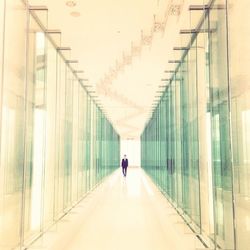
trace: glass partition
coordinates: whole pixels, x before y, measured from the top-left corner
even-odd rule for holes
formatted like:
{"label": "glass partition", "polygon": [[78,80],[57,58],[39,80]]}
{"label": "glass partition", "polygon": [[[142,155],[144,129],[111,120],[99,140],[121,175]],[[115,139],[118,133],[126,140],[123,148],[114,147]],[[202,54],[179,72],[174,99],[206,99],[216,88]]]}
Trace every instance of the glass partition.
{"label": "glass partition", "polygon": [[248,21],[250,4],[249,0],[243,0],[239,2],[230,0],[228,2],[229,36],[229,56],[230,84],[231,96],[232,140],[234,184],[235,206],[236,234],[236,249],[243,250],[249,248],[250,242],[249,233],[250,235],[250,136],[249,132],[250,124],[250,78],[249,67],[250,49],[249,45],[250,41],[250,25]]}
{"label": "glass partition", "polygon": [[56,80],[57,72],[57,55],[56,51],[50,41],[46,40],[46,64],[45,62],[46,69],[45,106],[45,156],[45,161],[44,182],[43,197],[44,201],[43,208],[43,228],[46,229],[54,220],[54,208],[55,204],[54,202],[56,193],[55,192],[55,181],[56,168],[50,166],[56,166],[56,159],[57,161],[56,152],[56,147],[57,143],[56,139],[57,113],[56,114],[57,102],[57,78]]}
{"label": "glass partition", "polygon": [[72,126],[73,104],[73,74],[71,70],[67,64],[66,66],[66,73],[65,94],[65,117],[64,138],[64,149],[63,153],[64,159],[64,201],[63,203],[64,211],[69,209],[68,208],[70,207],[72,200],[71,193],[72,195],[72,140]]}
{"label": "glass partition", "polygon": [[209,18],[210,34],[209,32],[210,48],[210,81],[209,85],[210,89],[211,126],[212,134],[211,140],[212,146],[212,163],[214,182],[214,205],[215,227],[215,233],[216,241],[220,247],[227,249],[234,249],[234,237],[232,191],[232,179],[231,156],[229,111],[229,100],[228,71],[227,58],[226,7],[226,2],[223,0],[217,0],[211,7]]}
{"label": "glass partition", "polygon": [[[78,201],[79,195],[78,187],[80,190],[81,186],[81,183],[79,183],[79,180],[82,181],[82,174],[80,170],[82,163],[80,165],[79,156],[79,152],[80,154],[79,147],[81,142],[80,133],[79,134],[81,125],[82,127],[82,123],[80,120],[80,112],[79,107],[81,95],[80,94],[80,88],[81,88],[75,76],[73,76],[73,106],[72,135],[72,202],[74,202]],[[78,174],[80,175],[78,178]]]}
{"label": "glass partition", "polygon": [[60,55],[57,55],[57,149],[56,149],[58,160],[57,158],[56,177],[56,184],[55,184],[57,195],[56,199],[57,199],[55,206],[55,219],[59,219],[63,215],[64,209],[64,173],[65,165],[64,156],[65,134],[65,106],[66,98],[65,100],[66,92],[66,65],[63,59]]}
{"label": "glass partition", "polygon": [[[23,222],[22,214],[23,204],[23,189],[25,173],[24,172],[24,153],[25,115],[25,96],[26,70],[26,53],[27,39],[26,35],[27,25],[27,11],[25,6],[18,0],[11,1],[1,1],[0,6],[0,31],[4,31],[0,36],[0,55],[1,67],[0,72],[1,80],[1,121],[0,126],[1,130],[0,181],[0,249],[11,249],[17,246],[21,241],[20,228]],[[19,22],[12,22],[15,18]]]}
{"label": "glass partition", "polygon": [[46,102],[45,98],[46,84],[46,66],[45,55],[46,47],[45,34],[37,24],[32,17],[29,20],[29,27],[28,40],[29,48],[27,70],[26,101],[26,118],[25,125],[26,123],[25,144],[25,171],[26,173],[24,209],[24,240],[32,237],[36,234],[39,233],[43,225],[42,220],[43,194],[42,185],[44,176],[45,152],[46,113]]}
{"label": "glass partition", "polygon": [[198,117],[198,128],[199,138],[198,142],[199,152],[199,157],[198,161],[200,174],[200,193],[205,195],[200,195],[201,223],[201,231],[202,235],[208,238],[209,247],[212,247],[212,242],[209,240],[215,241],[214,234],[214,211],[213,188],[213,179],[211,159],[211,132],[211,121],[210,96],[209,79],[210,67],[209,60],[209,32],[207,32],[208,28],[208,15],[206,15],[204,21],[204,22],[200,28],[200,30],[207,31],[198,33],[196,42],[197,44],[197,63],[198,67],[197,74],[197,95],[198,101],[197,105]]}
{"label": "glass partition", "polygon": [[[76,161],[77,162],[76,166],[78,166],[77,171],[77,184],[78,182],[77,189],[77,195],[78,199],[86,192],[85,179],[86,181],[85,156],[84,152],[85,146],[84,148],[85,138],[85,132],[86,130],[84,125],[86,120],[85,114],[84,110],[86,109],[86,96],[83,89],[76,84],[75,83],[75,88],[78,94],[78,130],[77,128],[78,133],[76,131],[75,134],[77,146],[77,153],[75,153]],[[74,93],[74,97],[75,99],[75,95]],[[74,128],[74,132],[75,130],[76,128]]]}

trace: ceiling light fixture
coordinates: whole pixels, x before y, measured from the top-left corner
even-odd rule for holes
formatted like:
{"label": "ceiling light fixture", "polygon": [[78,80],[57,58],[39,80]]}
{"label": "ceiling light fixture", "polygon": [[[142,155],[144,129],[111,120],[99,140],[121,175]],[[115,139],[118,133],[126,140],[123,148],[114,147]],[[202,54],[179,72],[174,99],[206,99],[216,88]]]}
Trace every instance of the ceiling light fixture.
{"label": "ceiling light fixture", "polygon": [[72,1],[66,1],[66,5],[69,7],[73,7],[76,6],[76,1],[70,0]]}
{"label": "ceiling light fixture", "polygon": [[74,70],[73,73],[84,73],[84,71],[82,70]]}
{"label": "ceiling light fixture", "polygon": [[80,12],[79,12],[74,11],[69,14],[74,17],[79,17],[80,16]]}

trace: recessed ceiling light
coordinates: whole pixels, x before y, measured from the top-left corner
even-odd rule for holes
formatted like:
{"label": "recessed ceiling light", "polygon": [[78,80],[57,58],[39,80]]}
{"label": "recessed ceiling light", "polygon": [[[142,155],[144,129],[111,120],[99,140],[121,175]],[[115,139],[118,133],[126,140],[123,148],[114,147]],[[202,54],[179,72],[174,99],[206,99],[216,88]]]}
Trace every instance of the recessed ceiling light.
{"label": "recessed ceiling light", "polygon": [[70,0],[72,1],[67,1],[66,4],[68,7],[72,7],[76,6],[76,1]]}
{"label": "recessed ceiling light", "polygon": [[79,17],[80,16],[80,12],[79,12],[73,11],[75,12],[71,12],[70,15],[74,17]]}

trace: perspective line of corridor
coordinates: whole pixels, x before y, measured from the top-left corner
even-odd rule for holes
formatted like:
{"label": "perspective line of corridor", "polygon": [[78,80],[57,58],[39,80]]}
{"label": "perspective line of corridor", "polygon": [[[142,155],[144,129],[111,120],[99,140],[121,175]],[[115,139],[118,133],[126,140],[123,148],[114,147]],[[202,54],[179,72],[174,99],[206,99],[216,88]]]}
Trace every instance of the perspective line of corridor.
{"label": "perspective line of corridor", "polygon": [[34,243],[29,249],[78,250],[82,249],[95,250],[131,250],[135,249],[152,250],[186,250],[205,249],[201,243],[190,230],[160,192],[146,175],[142,169],[138,168],[128,168],[128,177],[124,178],[121,174],[121,172],[117,170],[67,214],[62,220],[41,238]]}

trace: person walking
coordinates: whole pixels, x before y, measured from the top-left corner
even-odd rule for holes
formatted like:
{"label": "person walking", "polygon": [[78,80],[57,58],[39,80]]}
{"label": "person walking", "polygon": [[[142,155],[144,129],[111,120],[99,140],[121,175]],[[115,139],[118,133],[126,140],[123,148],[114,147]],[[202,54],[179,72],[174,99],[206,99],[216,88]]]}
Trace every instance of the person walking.
{"label": "person walking", "polygon": [[122,160],[121,167],[122,165],[122,171],[125,178],[127,174],[128,160],[125,154],[124,157]]}

